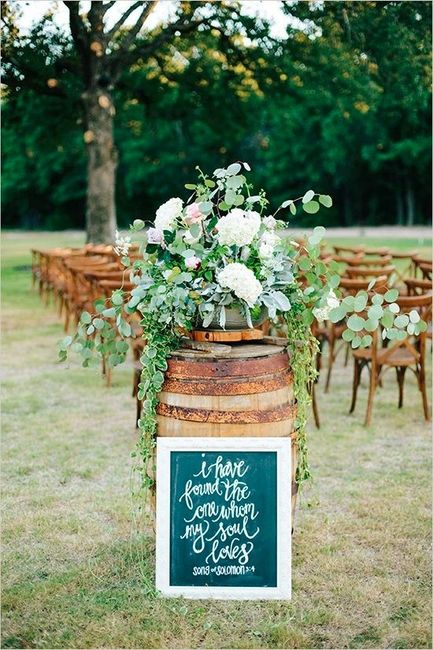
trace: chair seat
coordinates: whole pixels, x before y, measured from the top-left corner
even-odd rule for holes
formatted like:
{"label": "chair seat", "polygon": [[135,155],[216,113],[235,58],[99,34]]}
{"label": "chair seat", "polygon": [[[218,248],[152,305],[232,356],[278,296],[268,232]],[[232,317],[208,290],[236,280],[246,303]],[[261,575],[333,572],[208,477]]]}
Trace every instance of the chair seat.
{"label": "chair seat", "polygon": [[[389,357],[384,358],[388,352],[388,349],[378,350],[377,361],[379,365],[386,365],[396,367],[415,365],[419,358],[418,354],[416,359],[413,355],[406,347],[402,346],[395,349]],[[372,356],[372,351],[368,348],[364,349],[358,349],[353,351],[354,358],[370,361]]]}

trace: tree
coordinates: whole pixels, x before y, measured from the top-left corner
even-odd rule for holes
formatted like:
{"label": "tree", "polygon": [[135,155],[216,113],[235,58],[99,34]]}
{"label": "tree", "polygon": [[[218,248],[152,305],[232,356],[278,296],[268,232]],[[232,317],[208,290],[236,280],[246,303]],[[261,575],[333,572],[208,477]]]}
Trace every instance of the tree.
{"label": "tree", "polygon": [[[238,3],[179,2],[174,20],[140,39],[139,34],[159,0],[152,0],[132,2],[113,25],[108,28],[107,13],[121,2],[93,0],[87,15],[83,14],[78,1],[64,1],[68,9],[73,47],[80,60],[81,99],[83,106],[83,136],[87,151],[87,179],[86,218],[87,240],[95,243],[113,241],[116,224],[115,199],[115,178],[118,156],[113,131],[115,108],[114,93],[123,70],[138,61],[142,64],[167,43],[172,43],[180,36],[205,28],[216,30],[224,38],[230,40],[230,34],[238,34],[245,26],[253,27],[254,23],[241,15]],[[4,46],[4,61],[6,69],[6,84],[15,87],[29,86],[40,92],[61,96],[66,94],[58,77],[42,79],[32,59],[34,45],[28,39],[19,36],[12,11],[6,8],[2,15],[7,28],[7,37]],[[56,61],[58,70],[77,72],[71,59],[72,49],[66,45]],[[135,22],[129,24],[134,14]]]}

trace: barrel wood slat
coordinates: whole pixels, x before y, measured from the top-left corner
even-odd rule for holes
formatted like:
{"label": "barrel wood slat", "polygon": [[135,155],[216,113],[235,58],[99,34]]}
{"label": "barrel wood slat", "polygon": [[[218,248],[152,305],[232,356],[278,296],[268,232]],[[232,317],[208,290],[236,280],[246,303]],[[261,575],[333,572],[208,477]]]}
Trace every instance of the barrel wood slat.
{"label": "barrel wood slat", "polygon": [[290,437],[292,442],[292,468],[288,469],[292,476],[292,514],[295,507],[297,488],[295,477],[297,462],[295,430],[296,406],[293,393],[293,377],[290,371],[288,355],[282,346],[258,343],[254,345],[233,345],[231,354],[192,353],[188,350],[177,350],[168,361],[168,367],[157,410],[158,436],[189,437]]}

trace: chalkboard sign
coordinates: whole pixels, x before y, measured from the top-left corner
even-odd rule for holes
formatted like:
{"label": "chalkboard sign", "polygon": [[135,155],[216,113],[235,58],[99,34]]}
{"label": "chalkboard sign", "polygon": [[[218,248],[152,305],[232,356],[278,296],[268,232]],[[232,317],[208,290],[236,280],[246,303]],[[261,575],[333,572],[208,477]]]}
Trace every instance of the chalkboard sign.
{"label": "chalkboard sign", "polygon": [[291,443],[289,438],[192,438],[159,438],[157,444],[157,529],[156,586],[165,595],[195,598],[250,599],[289,599],[291,590]]}

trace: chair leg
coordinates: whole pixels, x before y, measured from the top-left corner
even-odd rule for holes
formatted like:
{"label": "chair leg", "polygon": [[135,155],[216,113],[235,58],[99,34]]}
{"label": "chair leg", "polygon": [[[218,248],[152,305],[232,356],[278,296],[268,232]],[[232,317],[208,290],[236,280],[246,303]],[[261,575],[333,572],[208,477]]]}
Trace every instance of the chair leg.
{"label": "chair leg", "polygon": [[313,381],[312,388],[312,407],[315,424],[318,430],[319,428],[320,430],[320,419],[319,415],[315,389],[315,384]]}
{"label": "chair leg", "polygon": [[424,369],[421,365],[418,375],[418,381],[419,387],[422,397],[424,415],[426,422],[431,420],[429,408],[426,388],[425,373]]}
{"label": "chair leg", "polygon": [[134,370],[133,382],[133,386],[132,397],[136,397],[138,393],[138,388],[140,381],[141,372],[140,369],[136,368]]}
{"label": "chair leg", "polygon": [[373,368],[371,368],[370,377],[368,400],[366,415],[364,423],[364,426],[370,426],[372,417],[373,402],[378,380],[377,373]]}
{"label": "chair leg", "polygon": [[349,344],[346,344],[345,349],[345,356],[344,367],[347,367],[349,359],[349,353],[350,349]]}
{"label": "chair leg", "polygon": [[64,304],[64,300],[63,295],[60,291],[59,296],[59,302],[58,313],[58,317],[61,318],[63,310]]}
{"label": "chair leg", "polygon": [[70,316],[70,311],[69,304],[67,303],[65,303],[65,314],[64,331],[67,332],[68,332],[69,328]]}
{"label": "chair leg", "polygon": [[399,393],[398,408],[402,408],[403,404],[404,381],[406,369],[405,365],[401,367],[396,367],[396,372],[398,385],[399,389]]}
{"label": "chair leg", "polygon": [[352,396],[352,400],[350,408],[349,413],[353,413],[355,409],[358,389],[360,381],[361,369],[360,362],[354,357],[354,373],[353,377]]}
{"label": "chair leg", "polygon": [[329,388],[332,370],[334,360],[335,340],[332,336],[329,340],[329,350],[328,363],[328,367],[324,392],[327,393],[329,392]]}
{"label": "chair leg", "polygon": [[142,404],[141,400],[138,399],[138,397],[136,397],[136,428],[138,429],[139,427],[138,422],[141,417]]}

